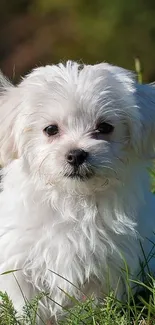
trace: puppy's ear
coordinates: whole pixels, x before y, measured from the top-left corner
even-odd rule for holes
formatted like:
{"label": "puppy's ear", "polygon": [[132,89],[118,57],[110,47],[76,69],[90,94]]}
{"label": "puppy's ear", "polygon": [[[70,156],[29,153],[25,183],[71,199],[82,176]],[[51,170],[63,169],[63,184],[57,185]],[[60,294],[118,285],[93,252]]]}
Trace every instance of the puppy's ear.
{"label": "puppy's ear", "polygon": [[[135,143],[140,154],[142,154],[147,159],[151,159],[155,158],[155,88],[153,85],[149,85],[137,84],[135,86],[135,93],[134,93],[136,101],[136,105],[135,109],[137,109],[140,122],[140,126],[138,121],[137,133],[136,140],[133,136],[133,141],[135,141]],[[134,124],[137,121],[133,121]]]}
{"label": "puppy's ear", "polygon": [[139,156],[149,159],[155,158],[155,84],[146,85],[137,83],[136,79],[134,74],[130,72],[125,69],[119,67],[108,65],[108,70],[112,72],[116,80],[121,88],[121,93],[123,94],[124,104],[127,103],[126,112],[129,127],[129,131],[130,141],[131,145]]}
{"label": "puppy's ear", "polygon": [[17,149],[15,143],[14,127],[14,122],[16,118],[17,114],[17,104],[16,87],[15,87],[3,76],[1,72],[0,73],[0,165],[1,167],[5,166],[18,155],[17,153]]}

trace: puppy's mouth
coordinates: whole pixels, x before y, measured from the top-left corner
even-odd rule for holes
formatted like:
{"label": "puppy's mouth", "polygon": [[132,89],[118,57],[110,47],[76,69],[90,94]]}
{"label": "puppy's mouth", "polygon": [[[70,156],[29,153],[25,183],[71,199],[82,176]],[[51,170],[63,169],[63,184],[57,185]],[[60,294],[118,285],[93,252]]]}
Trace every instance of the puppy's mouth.
{"label": "puppy's mouth", "polygon": [[75,169],[70,172],[65,173],[65,177],[73,179],[76,179],[81,181],[85,181],[93,177],[94,176],[94,172],[93,170],[89,168],[90,169],[85,170]]}

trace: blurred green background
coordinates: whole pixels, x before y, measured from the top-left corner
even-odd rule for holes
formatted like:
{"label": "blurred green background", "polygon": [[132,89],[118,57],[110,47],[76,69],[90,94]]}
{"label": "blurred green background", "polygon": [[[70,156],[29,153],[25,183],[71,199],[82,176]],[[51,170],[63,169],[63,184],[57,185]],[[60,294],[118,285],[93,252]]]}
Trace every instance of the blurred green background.
{"label": "blurred green background", "polygon": [[143,81],[151,81],[155,80],[155,0],[0,0],[0,68],[9,78],[17,80],[32,68],[41,65],[49,63],[55,63],[69,59],[83,61],[86,63],[96,63],[102,61],[106,61],[129,69],[134,70],[134,58],[138,56],[140,58],[144,72],[143,75]]}

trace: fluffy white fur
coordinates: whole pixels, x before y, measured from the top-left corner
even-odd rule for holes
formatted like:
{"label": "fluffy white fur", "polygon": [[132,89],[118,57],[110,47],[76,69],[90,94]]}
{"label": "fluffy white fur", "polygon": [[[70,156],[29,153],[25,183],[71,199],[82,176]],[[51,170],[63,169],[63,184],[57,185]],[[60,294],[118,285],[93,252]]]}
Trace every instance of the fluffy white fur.
{"label": "fluffy white fur", "polygon": [[[66,66],[62,64],[38,68],[33,71],[16,87],[12,86],[1,75],[0,114],[0,158],[4,168],[2,174],[2,190],[0,194],[0,273],[18,269],[15,274],[0,275],[0,289],[8,292],[19,313],[24,303],[19,284],[27,300],[31,298],[40,291],[48,292],[57,303],[64,306],[68,304],[67,296],[60,289],[80,298],[81,292],[76,288],[81,288],[86,295],[94,293],[96,297],[104,295],[110,288],[117,289],[117,294],[122,300],[126,289],[125,284],[124,259],[128,265],[132,278],[136,277],[140,270],[139,261],[144,259],[140,244],[140,239],[147,256],[153,244],[148,239],[152,239],[155,226],[155,200],[150,191],[150,183],[147,168],[151,166],[151,160],[154,154],[155,132],[155,89],[148,85],[138,85],[132,74],[125,70],[105,63],[92,66],[85,65],[81,68],[76,62],[67,62]],[[70,179],[64,175],[72,170],[66,160],[68,150],[81,148],[89,153],[87,161],[80,171],[83,176],[90,167],[94,174],[90,179]],[[58,314],[61,308],[47,298],[42,300],[40,307],[41,317],[45,319]],[[98,139],[93,136],[96,124],[100,120],[114,124],[114,131],[109,135]],[[49,124],[58,124],[60,131],[58,135],[48,138],[43,131]],[[151,268],[155,267],[155,261],[151,258]]]}

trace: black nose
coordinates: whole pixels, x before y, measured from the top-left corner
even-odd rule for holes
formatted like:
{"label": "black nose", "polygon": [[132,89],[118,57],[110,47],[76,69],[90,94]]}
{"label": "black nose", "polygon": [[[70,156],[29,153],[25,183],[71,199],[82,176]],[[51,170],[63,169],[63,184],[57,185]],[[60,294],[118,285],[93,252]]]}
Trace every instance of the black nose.
{"label": "black nose", "polygon": [[76,150],[72,150],[68,153],[67,158],[68,163],[73,166],[78,167],[79,165],[83,164],[83,163],[86,159],[88,155],[89,154],[85,151],[81,149],[74,149]]}

